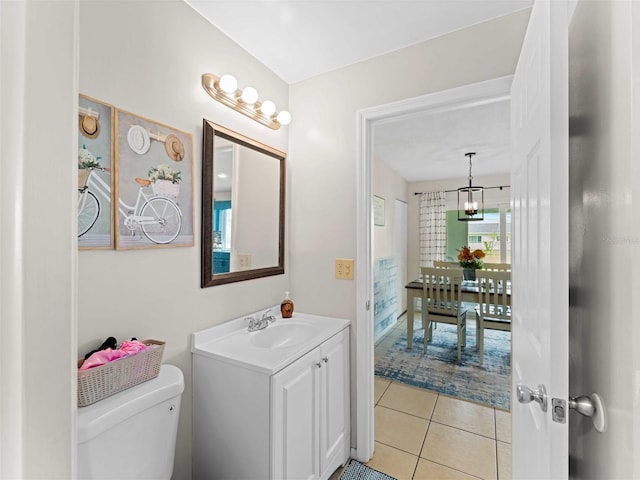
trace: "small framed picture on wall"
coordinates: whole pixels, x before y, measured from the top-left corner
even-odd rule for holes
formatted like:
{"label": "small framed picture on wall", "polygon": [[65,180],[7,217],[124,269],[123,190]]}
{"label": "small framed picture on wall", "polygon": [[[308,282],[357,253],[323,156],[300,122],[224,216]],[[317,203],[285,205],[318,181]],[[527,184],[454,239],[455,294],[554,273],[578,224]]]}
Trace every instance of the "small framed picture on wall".
{"label": "small framed picture on wall", "polygon": [[374,226],[385,226],[385,199],[381,197],[373,195],[373,208]]}

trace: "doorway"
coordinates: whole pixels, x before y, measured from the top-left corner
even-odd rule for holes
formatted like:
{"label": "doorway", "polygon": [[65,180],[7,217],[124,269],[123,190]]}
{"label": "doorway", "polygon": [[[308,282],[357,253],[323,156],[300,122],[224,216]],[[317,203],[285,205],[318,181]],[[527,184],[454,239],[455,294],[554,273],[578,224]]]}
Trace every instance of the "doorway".
{"label": "doorway", "polygon": [[373,311],[370,306],[373,295],[372,271],[373,262],[371,241],[372,237],[371,206],[372,193],[372,130],[375,123],[399,116],[426,110],[439,111],[449,108],[462,108],[508,98],[511,80],[510,76],[419,97],[360,111],[358,117],[359,144],[358,149],[359,172],[358,185],[358,214],[357,267],[357,311],[356,325],[358,333],[356,340],[357,353],[356,360],[357,392],[356,402],[357,406],[356,425],[357,437],[356,458],[366,462],[372,456],[374,449],[374,382],[373,361],[374,353],[373,330]]}

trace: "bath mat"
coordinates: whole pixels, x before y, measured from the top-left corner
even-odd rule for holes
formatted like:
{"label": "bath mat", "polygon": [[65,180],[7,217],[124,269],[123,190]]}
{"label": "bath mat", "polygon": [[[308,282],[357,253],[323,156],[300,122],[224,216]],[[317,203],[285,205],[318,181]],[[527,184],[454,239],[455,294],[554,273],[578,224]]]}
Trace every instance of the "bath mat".
{"label": "bath mat", "polygon": [[341,475],[339,480],[396,480],[395,478],[368,467],[352,459]]}
{"label": "bath mat", "polygon": [[428,353],[423,355],[423,330],[414,331],[413,348],[407,351],[406,330],[399,338],[375,364],[375,374],[394,381],[427,389],[451,396],[506,410],[510,410],[511,358],[511,333],[497,330],[485,330],[484,346],[484,362],[482,368],[479,364],[479,355],[476,347],[475,320],[467,320],[467,345],[462,350],[462,363],[457,363],[457,337],[455,325],[439,324],[433,334],[433,340],[428,345]]}

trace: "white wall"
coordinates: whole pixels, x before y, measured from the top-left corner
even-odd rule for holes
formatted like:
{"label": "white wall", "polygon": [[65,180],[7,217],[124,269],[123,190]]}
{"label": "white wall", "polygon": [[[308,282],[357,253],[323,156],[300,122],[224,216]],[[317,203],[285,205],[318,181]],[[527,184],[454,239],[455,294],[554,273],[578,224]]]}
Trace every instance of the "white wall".
{"label": "white wall", "polygon": [[373,174],[373,194],[385,199],[385,226],[375,226],[373,230],[373,259],[385,258],[395,255],[394,244],[395,206],[394,204],[396,199],[408,202],[407,185],[406,181],[401,177],[384,162],[374,157]]}
{"label": "white wall", "polygon": [[288,128],[271,130],[211,99],[201,87],[201,75],[208,72],[216,74],[233,73],[241,86],[251,84],[282,108],[287,108],[289,86],[181,1],[104,1],[80,2],[80,92],[123,109],[193,134],[195,171],[194,205],[195,247],[120,251],[79,251],[79,298],[78,353],[82,354],[111,335],[121,340],[133,336],[167,341],[163,362],[176,365],[184,371],[186,382],[181,411],[175,472],[175,479],[191,478],[191,361],[189,333],[280,302],[289,286],[288,274],[200,289],[201,168],[202,118],[207,119],[283,151],[288,150]]}
{"label": "white wall", "polygon": [[294,120],[290,126],[291,194],[294,199],[291,210],[292,280],[298,307],[304,310],[355,319],[356,283],[333,279],[333,264],[335,257],[354,258],[356,251],[356,114],[361,109],[513,74],[530,11],[527,10],[487,22],[304,81],[291,86],[291,109]]}
{"label": "white wall", "polygon": [[[462,176],[458,179],[452,179],[409,183],[408,188],[409,194],[408,217],[408,277],[412,278],[418,278],[419,272],[419,196],[414,195],[415,192],[453,190],[468,184],[467,176]],[[510,187],[502,190],[496,189],[488,189],[484,191],[484,200],[485,208],[494,208],[500,205],[510,205]],[[506,186],[511,182],[509,173],[502,175],[480,176],[474,176],[473,184],[485,187]],[[457,210],[457,193],[446,193],[446,210]]]}
{"label": "white wall", "polygon": [[640,245],[640,165],[637,158],[640,153],[639,121],[640,115],[640,67],[637,60],[640,54],[640,3],[632,1],[606,2],[582,2],[578,3],[570,28],[569,46],[570,140],[570,274],[570,394],[574,396],[598,393],[605,403],[608,419],[608,430],[602,434],[595,432],[590,420],[575,413],[569,413],[570,441],[570,474],[572,478],[640,478],[640,417],[639,388],[640,356],[637,343],[640,338],[640,313],[638,307],[638,249]]}
{"label": "white wall", "polygon": [[77,132],[77,2],[0,2],[0,158],[0,402],[0,478],[32,478],[69,479],[73,474],[72,444],[75,440],[75,419],[76,275],[77,246],[74,238],[77,173]]}

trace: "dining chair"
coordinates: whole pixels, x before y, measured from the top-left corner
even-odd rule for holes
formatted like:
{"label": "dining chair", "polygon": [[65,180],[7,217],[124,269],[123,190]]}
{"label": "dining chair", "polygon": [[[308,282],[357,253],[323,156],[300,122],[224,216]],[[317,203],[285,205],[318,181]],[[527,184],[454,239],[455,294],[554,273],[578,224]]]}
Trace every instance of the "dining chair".
{"label": "dining chair", "polygon": [[423,352],[427,354],[427,343],[432,339],[434,323],[446,323],[456,325],[457,333],[457,351],[458,363],[461,363],[461,348],[466,345],[466,308],[461,299],[462,293],[461,287],[463,276],[462,268],[448,268],[422,267],[421,271],[423,283],[422,312],[422,319],[424,331],[424,341]]}
{"label": "dining chair", "polygon": [[511,264],[509,263],[485,263],[483,264],[483,268],[484,270],[495,271],[510,271],[511,269]]}
{"label": "dining chair", "polygon": [[480,364],[483,365],[484,343],[484,329],[491,329],[507,331],[511,331],[511,309],[506,292],[510,292],[511,286],[511,271],[493,271],[477,270],[478,296],[478,305],[476,311],[476,341],[479,352]]}
{"label": "dining chair", "polygon": [[456,268],[460,266],[457,262],[443,261],[433,261],[433,266],[436,268]]}

